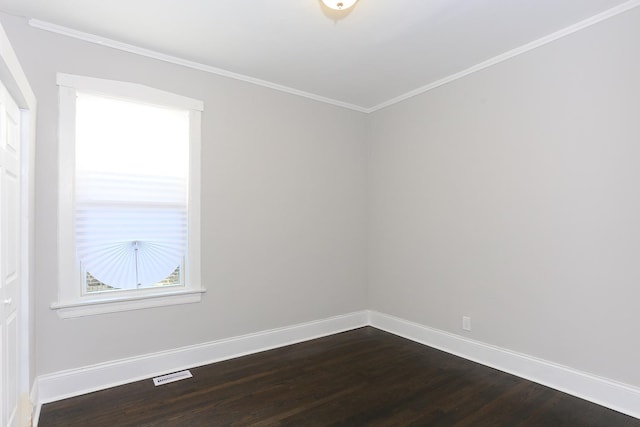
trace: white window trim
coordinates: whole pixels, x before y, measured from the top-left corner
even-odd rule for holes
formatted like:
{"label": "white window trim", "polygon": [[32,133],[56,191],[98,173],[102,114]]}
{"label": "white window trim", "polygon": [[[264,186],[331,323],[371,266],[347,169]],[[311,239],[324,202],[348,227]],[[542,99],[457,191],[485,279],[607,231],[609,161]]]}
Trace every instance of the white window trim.
{"label": "white window trim", "polygon": [[[51,304],[61,318],[68,318],[170,305],[199,302],[205,290],[201,285],[200,238],[200,186],[201,114],[203,102],[138,84],[58,73],[57,78],[59,92],[58,165],[59,169],[58,242],[58,301]],[[73,213],[75,162],[75,100],[77,90],[146,102],[152,104],[190,110],[190,151],[188,256],[185,260],[185,286],[178,289],[173,287],[104,292],[92,294],[83,294],[81,269],[76,257]]]}

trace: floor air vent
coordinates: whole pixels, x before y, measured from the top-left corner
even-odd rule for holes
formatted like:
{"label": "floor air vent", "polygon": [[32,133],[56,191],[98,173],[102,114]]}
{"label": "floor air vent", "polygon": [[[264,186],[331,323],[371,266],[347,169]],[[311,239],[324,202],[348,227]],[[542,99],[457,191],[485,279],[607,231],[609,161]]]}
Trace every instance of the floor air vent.
{"label": "floor air vent", "polygon": [[177,372],[157,377],[153,378],[154,385],[157,386],[185,379],[193,377],[189,370],[185,370],[183,371]]}

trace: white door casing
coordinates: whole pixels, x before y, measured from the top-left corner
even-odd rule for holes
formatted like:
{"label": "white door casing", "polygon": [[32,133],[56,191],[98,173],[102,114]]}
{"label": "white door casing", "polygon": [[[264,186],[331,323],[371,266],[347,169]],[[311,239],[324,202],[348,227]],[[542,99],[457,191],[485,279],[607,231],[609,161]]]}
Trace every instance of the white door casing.
{"label": "white door casing", "polygon": [[20,361],[19,346],[20,339],[19,314],[21,287],[21,252],[20,231],[21,227],[20,172],[20,112],[16,104],[10,96],[4,86],[0,84],[0,392],[0,421],[2,426],[17,427],[19,422],[18,406],[20,393],[19,386]]}
{"label": "white door casing", "polygon": [[31,426],[33,409],[32,402],[37,402],[38,391],[37,384],[34,380],[33,335],[32,284],[33,270],[34,191],[33,184],[36,125],[36,99],[4,28],[0,24],[0,427]]}

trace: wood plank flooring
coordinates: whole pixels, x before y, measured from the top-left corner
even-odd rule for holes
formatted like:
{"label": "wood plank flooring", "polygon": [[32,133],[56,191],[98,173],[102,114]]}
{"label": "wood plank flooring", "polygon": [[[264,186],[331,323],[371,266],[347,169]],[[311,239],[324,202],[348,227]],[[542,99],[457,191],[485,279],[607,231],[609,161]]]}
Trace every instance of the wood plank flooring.
{"label": "wood plank flooring", "polygon": [[192,369],[193,378],[155,387],[151,379],[44,405],[41,411],[39,426],[89,426],[93,427],[136,426],[447,426],[534,426],[557,427],[601,426],[605,427],[640,426],[639,420],[537,384],[436,350],[370,327],[366,327],[324,338]]}

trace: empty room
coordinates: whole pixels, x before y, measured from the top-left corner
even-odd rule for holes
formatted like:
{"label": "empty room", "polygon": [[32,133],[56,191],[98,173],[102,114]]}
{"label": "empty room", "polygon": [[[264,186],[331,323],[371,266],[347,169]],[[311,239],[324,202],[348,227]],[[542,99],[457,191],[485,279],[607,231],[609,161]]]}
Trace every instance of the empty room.
{"label": "empty room", "polygon": [[640,0],[330,0],[140,1],[0,0],[0,280],[0,427],[35,426],[640,426],[640,166]]}

